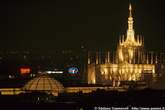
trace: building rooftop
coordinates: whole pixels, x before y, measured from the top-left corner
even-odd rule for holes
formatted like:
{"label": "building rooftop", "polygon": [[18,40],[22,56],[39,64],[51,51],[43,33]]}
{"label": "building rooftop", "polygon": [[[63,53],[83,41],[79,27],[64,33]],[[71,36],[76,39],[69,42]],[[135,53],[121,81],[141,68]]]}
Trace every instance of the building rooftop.
{"label": "building rooftop", "polygon": [[58,81],[52,78],[47,74],[40,74],[40,75],[36,77],[28,82],[27,82],[23,88],[23,90],[28,91],[38,91],[52,93],[50,94],[56,93],[60,93],[64,91],[64,88],[62,84]]}

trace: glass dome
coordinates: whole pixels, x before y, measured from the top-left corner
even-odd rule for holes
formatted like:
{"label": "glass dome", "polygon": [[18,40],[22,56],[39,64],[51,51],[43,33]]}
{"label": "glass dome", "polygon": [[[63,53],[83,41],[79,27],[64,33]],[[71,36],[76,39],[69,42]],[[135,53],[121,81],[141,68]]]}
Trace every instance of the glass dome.
{"label": "glass dome", "polygon": [[24,87],[23,86],[23,90],[28,91],[35,91],[44,92],[55,95],[55,96],[64,91],[64,88],[62,84],[56,80],[50,77],[48,77],[50,76],[46,74],[42,74],[37,77],[33,79],[26,83]]}

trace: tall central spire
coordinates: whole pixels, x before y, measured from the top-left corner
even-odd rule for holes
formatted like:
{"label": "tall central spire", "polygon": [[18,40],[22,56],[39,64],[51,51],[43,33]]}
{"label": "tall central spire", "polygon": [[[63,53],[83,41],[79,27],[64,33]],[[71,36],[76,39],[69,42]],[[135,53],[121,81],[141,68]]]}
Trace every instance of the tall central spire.
{"label": "tall central spire", "polygon": [[127,36],[126,41],[130,42],[134,42],[135,40],[134,35],[133,22],[132,11],[132,7],[130,3],[129,8],[129,12],[128,23]]}
{"label": "tall central spire", "polygon": [[129,11],[128,24],[128,30],[131,30],[132,32],[133,28],[133,22],[132,11],[132,7],[130,3],[129,7]]}

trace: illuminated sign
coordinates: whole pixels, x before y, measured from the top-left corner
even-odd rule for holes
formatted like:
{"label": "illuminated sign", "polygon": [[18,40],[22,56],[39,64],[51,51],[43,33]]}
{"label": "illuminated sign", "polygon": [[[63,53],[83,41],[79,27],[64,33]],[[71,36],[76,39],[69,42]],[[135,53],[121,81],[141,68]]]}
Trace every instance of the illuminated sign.
{"label": "illuminated sign", "polygon": [[60,74],[64,72],[62,71],[45,71],[46,73],[51,74]]}
{"label": "illuminated sign", "polygon": [[74,67],[72,67],[68,69],[68,72],[71,74],[77,74],[78,72],[78,68]]}
{"label": "illuminated sign", "polygon": [[32,70],[28,67],[21,67],[20,70],[21,75],[25,75],[30,73],[31,71]]}

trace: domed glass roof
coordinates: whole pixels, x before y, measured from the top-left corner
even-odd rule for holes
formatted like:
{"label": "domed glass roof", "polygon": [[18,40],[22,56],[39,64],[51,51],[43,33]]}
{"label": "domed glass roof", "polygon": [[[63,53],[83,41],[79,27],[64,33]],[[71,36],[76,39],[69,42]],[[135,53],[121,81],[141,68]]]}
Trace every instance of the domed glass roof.
{"label": "domed glass roof", "polygon": [[23,86],[23,90],[28,91],[42,91],[49,92],[53,94],[54,93],[60,93],[64,91],[64,88],[62,84],[56,80],[50,77],[46,74],[42,74],[37,77],[33,79],[26,83],[24,87]]}

